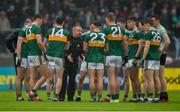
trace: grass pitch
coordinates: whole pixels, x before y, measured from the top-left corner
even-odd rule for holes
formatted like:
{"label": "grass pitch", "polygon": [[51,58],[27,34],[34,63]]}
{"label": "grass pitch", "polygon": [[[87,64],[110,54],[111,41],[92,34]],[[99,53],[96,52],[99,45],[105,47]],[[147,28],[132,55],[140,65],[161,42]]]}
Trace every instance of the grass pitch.
{"label": "grass pitch", "polygon": [[[122,103],[124,102],[116,103],[108,103],[102,102],[104,103],[93,102],[95,103],[88,102],[90,98],[89,93],[89,91],[83,91],[82,94],[82,102],[66,102],[68,101],[62,102],[51,102],[47,101],[46,93],[44,91],[40,91],[38,92],[41,97],[44,100],[41,102],[31,102],[27,101],[27,95],[26,97],[25,92],[23,92],[23,95],[26,100],[26,101],[22,102],[17,102],[16,99],[15,91],[0,91],[0,111],[180,111],[180,91],[172,91],[168,92],[170,101],[167,103],[153,103],[155,104],[149,103]],[[120,96],[121,94],[121,98],[122,100],[123,93],[121,90]],[[106,94],[102,95],[105,96],[105,95]]]}

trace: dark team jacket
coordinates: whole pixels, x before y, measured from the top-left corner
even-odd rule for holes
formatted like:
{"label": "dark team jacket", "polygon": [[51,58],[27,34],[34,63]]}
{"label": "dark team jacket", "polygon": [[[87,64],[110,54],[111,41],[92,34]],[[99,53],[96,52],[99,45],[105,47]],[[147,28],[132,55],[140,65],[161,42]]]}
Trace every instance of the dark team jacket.
{"label": "dark team jacket", "polygon": [[[83,52],[83,39],[80,37],[76,37],[76,38],[72,36],[69,38],[70,44],[69,50],[66,51],[65,61],[65,65],[77,64],[78,62],[78,57],[82,58]],[[72,54],[73,59],[73,63],[70,62],[67,58],[67,56],[70,54]]]}

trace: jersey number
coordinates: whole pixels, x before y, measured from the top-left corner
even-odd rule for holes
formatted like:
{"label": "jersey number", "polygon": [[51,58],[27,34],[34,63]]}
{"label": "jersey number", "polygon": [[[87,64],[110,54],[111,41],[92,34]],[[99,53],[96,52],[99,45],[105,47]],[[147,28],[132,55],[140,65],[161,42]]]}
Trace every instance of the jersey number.
{"label": "jersey number", "polygon": [[161,42],[161,37],[159,33],[160,32],[152,32],[152,33],[154,36],[153,41],[160,42]]}
{"label": "jersey number", "polygon": [[30,33],[31,35],[31,29],[29,27],[26,31],[26,35],[27,37]]}
{"label": "jersey number", "polygon": [[91,32],[90,37],[92,37],[91,41],[94,41],[98,36],[98,34],[101,36],[99,37],[103,40],[102,43],[105,43],[105,34],[101,33],[100,33],[96,34],[98,33],[92,33]]}
{"label": "jersey number", "polygon": [[63,31],[63,29],[61,29],[56,32],[55,33],[55,28],[53,28],[52,31],[52,35],[56,35],[62,37],[64,36]]}
{"label": "jersey number", "polygon": [[113,30],[112,35],[112,37],[116,37],[117,33],[119,36],[121,33],[120,27],[119,26],[117,27],[111,27],[111,30]]}

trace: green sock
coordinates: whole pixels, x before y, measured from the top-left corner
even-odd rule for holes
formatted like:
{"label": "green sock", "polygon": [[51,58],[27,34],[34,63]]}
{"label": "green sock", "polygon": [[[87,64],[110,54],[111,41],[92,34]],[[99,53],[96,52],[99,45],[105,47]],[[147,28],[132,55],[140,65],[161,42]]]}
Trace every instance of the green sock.
{"label": "green sock", "polygon": [[97,92],[96,93],[95,91],[94,96],[96,99]]}
{"label": "green sock", "polygon": [[100,94],[98,94],[98,99],[102,99],[102,95]]}
{"label": "green sock", "polygon": [[35,95],[36,98],[38,96],[37,91],[38,90],[33,89],[32,91]]}
{"label": "green sock", "polygon": [[128,98],[128,95],[124,95],[124,98]]}
{"label": "green sock", "polygon": [[106,97],[109,97],[109,99],[111,95],[109,94],[108,93]]}
{"label": "green sock", "polygon": [[90,93],[91,97],[91,99],[94,99],[95,98],[94,93]]}
{"label": "green sock", "polygon": [[58,94],[54,94],[54,97],[57,98],[58,98],[59,95]]}
{"label": "green sock", "polygon": [[145,96],[144,92],[143,94],[142,92],[141,97],[144,98]]}
{"label": "green sock", "polygon": [[149,98],[153,98],[153,93],[148,93],[147,96]]}
{"label": "green sock", "polygon": [[33,88],[32,92],[35,93],[38,91],[34,89]]}
{"label": "green sock", "polygon": [[133,94],[133,98],[137,98],[137,94]]}
{"label": "green sock", "polygon": [[47,92],[47,97],[50,97],[51,93],[49,92]]}
{"label": "green sock", "polygon": [[112,94],[112,100],[115,100],[116,98],[116,94]]}
{"label": "green sock", "polygon": [[155,93],[155,98],[159,98],[160,96],[160,94],[159,93]]}
{"label": "green sock", "polygon": [[22,96],[21,94],[17,94],[17,96],[18,98]]}
{"label": "green sock", "polygon": [[78,96],[81,96],[81,91],[78,91]]}
{"label": "green sock", "polygon": [[138,95],[138,98],[142,97],[142,94],[140,92]]}
{"label": "green sock", "polygon": [[119,94],[116,94],[116,99],[119,99]]}

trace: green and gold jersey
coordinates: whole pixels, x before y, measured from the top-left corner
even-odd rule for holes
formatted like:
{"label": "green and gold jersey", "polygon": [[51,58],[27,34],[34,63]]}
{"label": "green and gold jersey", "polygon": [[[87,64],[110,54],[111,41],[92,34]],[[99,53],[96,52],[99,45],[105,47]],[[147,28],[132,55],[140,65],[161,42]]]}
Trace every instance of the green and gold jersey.
{"label": "green and gold jersey", "polygon": [[142,42],[142,49],[140,53],[140,60],[142,58],[144,50],[145,44],[145,34],[142,32],[140,32],[142,38],[140,39],[144,40]]}
{"label": "green and gold jersey", "polygon": [[143,38],[142,34],[137,30],[133,31],[128,31],[126,32],[126,36],[128,39],[128,59],[134,59],[134,58],[139,46],[138,43],[139,40]]}
{"label": "green and gold jersey", "polygon": [[101,32],[96,32],[94,31],[86,35],[88,37],[84,37],[87,39],[85,40],[88,47],[87,57],[86,61],[88,62],[103,63],[104,63],[104,59],[105,55],[104,51],[106,43],[107,42],[105,34]]}
{"label": "green and gold jersey", "polygon": [[23,58],[27,58],[28,56],[28,41],[26,37],[26,31],[28,28],[24,26],[25,27],[23,27],[19,30],[18,37],[23,38],[21,48],[21,57]]}
{"label": "green and gold jersey", "polygon": [[123,54],[123,39],[125,35],[125,29],[121,28],[120,26],[114,25],[109,25],[103,30],[104,31],[102,32],[106,34],[109,46],[109,51],[107,52],[107,56],[113,55],[116,56],[122,56]]}
{"label": "green and gold jersey", "polygon": [[47,33],[46,37],[48,40],[48,44],[47,53],[45,53],[49,56],[61,58],[63,58],[65,54],[65,46],[70,37],[70,35],[69,31],[68,31],[65,29],[58,27],[53,27],[55,28],[50,28]]}
{"label": "green and gold jersey", "polygon": [[42,55],[42,53],[39,47],[36,39],[36,35],[41,35],[41,30],[40,26],[36,25],[37,24],[32,24],[31,29],[30,27],[27,31],[26,29],[26,35],[28,42],[28,54],[29,56],[33,56]]}
{"label": "green and gold jersey", "polygon": [[83,41],[85,41],[87,36],[90,32],[91,31],[88,31],[83,33],[79,36],[81,37]]}
{"label": "green and gold jersey", "polygon": [[159,49],[162,39],[161,35],[160,34],[157,30],[153,29],[149,30],[146,34],[145,32],[145,41],[150,41],[150,46],[149,51],[146,57],[146,60],[159,60],[160,58],[160,53]]}

